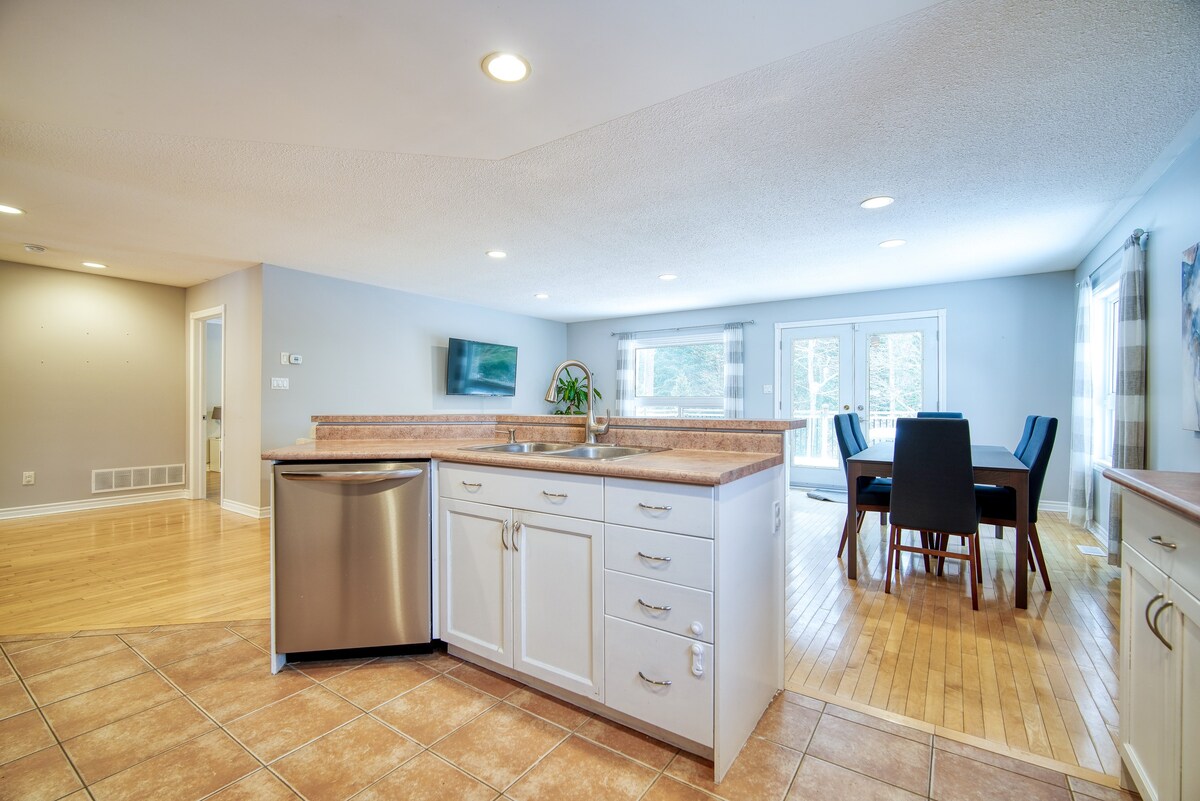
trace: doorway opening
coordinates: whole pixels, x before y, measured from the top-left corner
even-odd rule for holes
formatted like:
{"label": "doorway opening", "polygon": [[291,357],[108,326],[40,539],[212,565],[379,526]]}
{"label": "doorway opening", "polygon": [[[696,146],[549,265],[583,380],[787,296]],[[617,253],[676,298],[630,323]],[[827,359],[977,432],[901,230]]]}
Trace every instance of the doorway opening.
{"label": "doorway opening", "polygon": [[228,416],[224,395],[224,305],[191,313],[189,332],[188,489],[188,498],[205,500],[222,505],[224,485],[224,430]]}

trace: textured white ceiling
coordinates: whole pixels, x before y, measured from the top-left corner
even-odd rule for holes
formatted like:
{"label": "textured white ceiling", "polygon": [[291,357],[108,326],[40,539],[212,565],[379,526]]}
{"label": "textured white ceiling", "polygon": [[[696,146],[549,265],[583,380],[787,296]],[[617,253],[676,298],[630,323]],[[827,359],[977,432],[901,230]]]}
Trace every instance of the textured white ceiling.
{"label": "textured white ceiling", "polygon": [[[0,9],[0,199],[28,210],[27,216],[0,218],[0,258],[71,269],[84,259],[108,262],[110,275],[187,286],[260,261],[558,320],[575,320],[1071,268],[1089,251],[1112,218],[1200,110],[1200,77],[1194,49],[1200,5],[1192,0],[1160,0],[1135,7],[1113,0],[968,0],[844,3],[834,12],[822,1],[766,3],[570,3],[220,2],[5,0]],[[481,77],[478,58],[503,46],[525,53],[535,71],[523,84],[503,87]],[[866,213],[857,202],[879,192],[900,198],[890,208]],[[630,60],[612,73],[596,70],[615,51]],[[895,236],[910,241],[903,249],[879,250],[878,242]],[[483,256],[492,247],[510,252],[505,262]],[[25,241],[48,246],[45,254],[26,254]]]}

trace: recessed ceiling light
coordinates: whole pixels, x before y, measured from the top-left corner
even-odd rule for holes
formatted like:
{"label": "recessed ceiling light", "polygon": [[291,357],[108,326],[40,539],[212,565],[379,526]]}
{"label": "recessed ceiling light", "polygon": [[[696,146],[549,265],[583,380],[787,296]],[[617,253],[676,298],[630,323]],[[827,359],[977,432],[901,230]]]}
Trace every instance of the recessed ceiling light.
{"label": "recessed ceiling light", "polygon": [[507,253],[505,251],[497,250],[489,250],[484,253],[489,257],[495,259],[503,259],[507,257]]}
{"label": "recessed ceiling light", "polygon": [[107,265],[101,263],[93,262],[83,262],[82,265],[83,266],[95,269],[107,269]]}
{"label": "recessed ceiling light", "polygon": [[899,239],[890,239],[879,243],[879,247],[884,248],[893,248],[905,245],[907,240]]}
{"label": "recessed ceiling light", "polygon": [[5,205],[0,205],[0,213],[18,215],[26,213],[23,210],[16,207]]}
{"label": "recessed ceiling light", "polygon": [[892,204],[895,198],[887,196],[879,196],[869,198],[861,202],[860,207],[866,209],[878,209]]}
{"label": "recessed ceiling light", "polygon": [[481,63],[482,70],[490,77],[500,82],[511,83],[522,81],[530,74],[531,68],[528,61],[518,54],[495,52],[486,56]]}
{"label": "recessed ceiling light", "polygon": [[534,294],[534,298],[540,300],[547,300],[550,296],[546,293],[540,292]]}
{"label": "recessed ceiling light", "polygon": [[677,279],[679,277],[675,274],[670,274],[668,273],[659,275],[658,278],[663,281],[672,281]]}
{"label": "recessed ceiling light", "polygon": [[27,243],[24,246],[24,250],[30,253],[44,253],[47,249],[46,247],[39,244]]}

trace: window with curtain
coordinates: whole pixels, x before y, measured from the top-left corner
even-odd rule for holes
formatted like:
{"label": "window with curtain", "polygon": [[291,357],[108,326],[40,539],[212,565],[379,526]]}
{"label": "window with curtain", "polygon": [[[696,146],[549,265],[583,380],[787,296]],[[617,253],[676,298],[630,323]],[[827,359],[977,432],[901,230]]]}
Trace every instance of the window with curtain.
{"label": "window with curtain", "polygon": [[725,349],[723,331],[712,331],[636,336],[628,345],[631,363],[626,378],[632,385],[632,392],[628,393],[628,416],[643,417],[699,418],[721,418],[725,416]]}

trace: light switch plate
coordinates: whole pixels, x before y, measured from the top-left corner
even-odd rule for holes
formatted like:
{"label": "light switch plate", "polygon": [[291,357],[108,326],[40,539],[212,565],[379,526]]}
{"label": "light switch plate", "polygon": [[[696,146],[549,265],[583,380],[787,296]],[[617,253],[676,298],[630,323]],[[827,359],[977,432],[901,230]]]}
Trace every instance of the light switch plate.
{"label": "light switch plate", "polygon": [[276,390],[289,390],[289,379],[280,377],[271,377],[271,389]]}
{"label": "light switch plate", "polygon": [[762,393],[765,395],[769,395],[773,393],[773,384],[762,384]]}
{"label": "light switch plate", "polygon": [[280,352],[280,363],[285,365],[289,363],[289,358],[290,354],[286,352]]}

